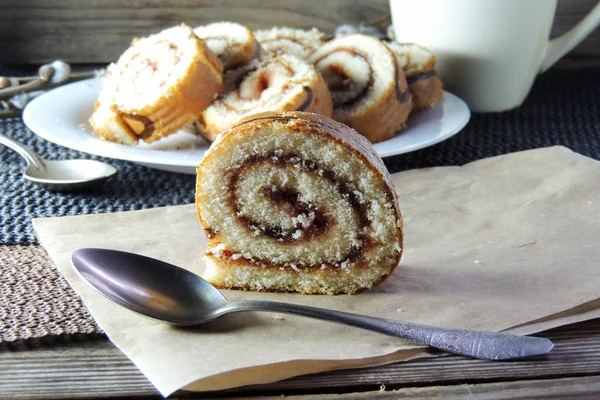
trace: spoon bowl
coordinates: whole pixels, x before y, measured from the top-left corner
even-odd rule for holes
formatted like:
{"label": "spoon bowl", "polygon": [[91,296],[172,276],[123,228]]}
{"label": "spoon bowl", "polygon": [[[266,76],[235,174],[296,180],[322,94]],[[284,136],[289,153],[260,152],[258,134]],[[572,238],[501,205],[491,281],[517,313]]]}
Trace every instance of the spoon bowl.
{"label": "spoon bowl", "polygon": [[70,159],[57,161],[45,160],[43,161],[46,168],[41,170],[30,164],[24,171],[24,177],[28,180],[41,186],[47,189],[60,191],[71,190],[76,190],[91,186],[100,183],[116,173],[116,169],[110,165],[99,161],[83,159]]}
{"label": "spoon bowl", "polygon": [[131,253],[112,251],[104,251],[100,249],[80,249],[73,253],[72,262],[78,273],[94,287],[107,297],[119,304],[146,316],[180,325],[193,325],[207,323],[219,317],[217,311],[228,303],[224,296],[208,282],[185,269],[172,265],[166,268],[164,262],[148,257],[144,257]]}
{"label": "spoon bowl", "polygon": [[24,145],[0,133],[0,143],[14,150],[18,153],[27,161],[28,165],[24,171],[24,178],[49,190],[60,191],[64,191],[77,190],[99,184],[111,176],[115,174],[117,170],[113,166],[99,161],[82,159],[66,160],[55,161],[43,159],[32,150]]}
{"label": "spoon bowl", "polygon": [[345,324],[408,340],[453,353],[489,360],[506,360],[545,354],[552,350],[553,343],[546,338],[524,337],[501,333],[434,327],[300,305],[280,302],[256,301],[228,302],[220,291],[199,276],[187,270],[165,262],[133,253],[105,249],[85,248],[73,252],[71,259],[73,266],[80,276],[104,295],[124,307],[150,317],[178,325],[199,325],[207,323],[227,314],[245,311],[266,311],[293,314]]}

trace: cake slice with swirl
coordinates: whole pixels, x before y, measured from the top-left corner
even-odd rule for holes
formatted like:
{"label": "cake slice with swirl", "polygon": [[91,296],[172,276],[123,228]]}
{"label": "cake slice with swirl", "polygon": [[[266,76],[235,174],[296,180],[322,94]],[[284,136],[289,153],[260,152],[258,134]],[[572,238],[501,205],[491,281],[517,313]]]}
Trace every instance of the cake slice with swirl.
{"label": "cake slice with swirl", "polygon": [[[125,144],[134,144],[137,138],[149,143],[171,134],[191,123],[212,101],[221,88],[223,67],[221,62],[210,50],[202,40],[195,35],[189,26],[180,25],[162,31],[154,35],[134,40],[130,48],[125,51],[110,71],[110,79],[100,95],[99,106],[91,121],[97,133],[108,140],[115,140]],[[116,134],[110,134],[112,127],[102,124],[109,124],[121,130]],[[131,134],[126,134],[125,127],[129,127]]]}
{"label": "cake slice with swirl", "polygon": [[246,64],[260,55],[260,47],[253,34],[247,27],[233,22],[215,22],[207,25],[196,27],[193,32],[205,42],[212,52],[219,57],[223,64],[225,70],[237,68]]}
{"label": "cake slice with swirl", "polygon": [[416,112],[428,109],[441,102],[443,95],[443,84],[435,69],[436,65],[436,60],[434,54],[426,48],[416,44],[410,43],[384,42],[392,51],[396,57],[398,65],[403,69],[413,101],[413,112]]}
{"label": "cake slice with swirl", "polygon": [[269,55],[254,60],[245,66],[234,70],[227,71],[224,77],[223,89],[218,97],[201,115],[198,120],[204,137],[213,142],[219,134],[225,132],[237,121],[251,114],[266,111],[298,111],[313,112],[331,117],[333,110],[331,95],[324,80],[312,64],[291,55]]}
{"label": "cake slice with swirl", "polygon": [[329,41],[313,53],[308,60],[313,63],[323,76],[331,92],[334,106],[333,118],[350,126],[365,136],[373,143],[384,141],[396,135],[405,125],[412,107],[411,97],[403,71],[397,64],[396,58],[389,48],[378,39],[370,36],[359,34],[352,34]]}
{"label": "cake slice with swirl", "polygon": [[268,112],[250,116],[236,124],[213,144],[197,170],[196,202],[199,219],[209,239],[204,277],[217,287],[249,290],[330,294],[355,292],[372,287],[390,275],[399,263],[402,252],[402,221],[397,199],[385,166],[366,139],[347,126],[317,114],[294,112],[277,113]]}
{"label": "cake slice with swirl", "polygon": [[254,32],[256,38],[265,52],[279,54],[290,54],[305,59],[312,53],[324,44],[326,40],[326,35],[315,28],[309,30],[297,29],[286,27],[275,27],[268,29],[258,30]]}
{"label": "cake slice with swirl", "polygon": [[112,72],[116,65],[111,62],[106,69],[102,89],[94,105],[94,111],[89,120],[92,127],[97,134],[106,140],[126,145],[134,145],[138,142],[139,138],[131,128],[113,108],[115,102],[114,98],[118,82],[115,79]]}

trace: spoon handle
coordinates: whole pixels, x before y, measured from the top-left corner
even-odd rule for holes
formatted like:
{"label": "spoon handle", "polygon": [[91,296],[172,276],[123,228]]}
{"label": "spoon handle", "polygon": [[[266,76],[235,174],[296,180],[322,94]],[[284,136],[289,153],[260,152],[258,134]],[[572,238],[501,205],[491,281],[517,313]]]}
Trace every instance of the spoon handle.
{"label": "spoon handle", "polygon": [[28,147],[19,142],[8,137],[1,133],[0,134],[0,144],[3,144],[8,147],[20,154],[28,163],[28,164],[33,166],[40,171],[45,169],[45,165],[42,159],[32,150]]}
{"label": "spoon handle", "polygon": [[457,329],[450,329],[410,323],[398,322],[390,320],[343,312],[285,303],[261,301],[230,302],[225,306],[224,313],[244,311],[266,311],[293,314],[341,323],[397,337],[452,353],[488,360],[505,360],[545,354],[551,351],[553,345],[550,340],[543,338],[520,336],[502,333]]}

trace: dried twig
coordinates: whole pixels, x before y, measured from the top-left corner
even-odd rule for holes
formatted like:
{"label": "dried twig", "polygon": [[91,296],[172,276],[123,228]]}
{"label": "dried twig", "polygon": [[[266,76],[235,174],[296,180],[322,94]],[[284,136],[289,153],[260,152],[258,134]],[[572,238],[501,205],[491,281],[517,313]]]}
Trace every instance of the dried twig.
{"label": "dried twig", "polygon": [[71,67],[62,61],[57,60],[52,63],[43,65],[38,69],[38,75],[27,77],[0,77],[0,99],[4,99],[9,98],[15,95],[41,89],[47,89],[58,86],[65,83],[88,78],[93,77],[97,75],[97,71],[88,71],[76,73],[71,73]]}
{"label": "dried twig", "polygon": [[68,83],[101,75],[102,71],[96,70],[71,73],[71,69],[69,65],[59,60],[52,63],[41,66],[38,71],[38,75],[23,77],[0,77],[0,118],[19,116],[21,111],[30,100],[40,95],[46,90]]}

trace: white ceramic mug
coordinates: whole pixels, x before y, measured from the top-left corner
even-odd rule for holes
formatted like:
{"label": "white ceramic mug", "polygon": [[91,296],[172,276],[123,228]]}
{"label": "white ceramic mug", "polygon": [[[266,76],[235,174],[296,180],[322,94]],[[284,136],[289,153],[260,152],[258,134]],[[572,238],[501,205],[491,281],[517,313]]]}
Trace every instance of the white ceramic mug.
{"label": "white ceramic mug", "polygon": [[447,89],[464,99],[473,111],[484,112],[495,112],[507,110],[520,105],[528,94],[537,74],[546,70],[590,33],[600,22],[600,3],[574,28],[556,39],[548,40],[558,0],[389,0],[396,41],[401,42],[413,42],[424,46],[433,51],[437,59],[437,70]]}

